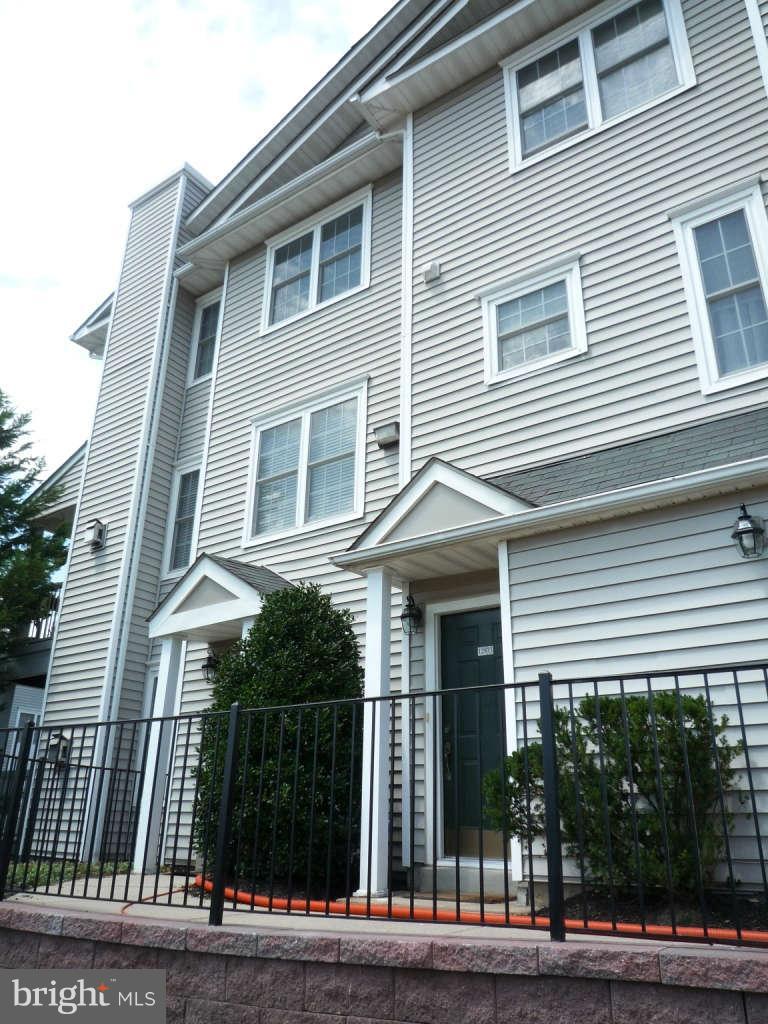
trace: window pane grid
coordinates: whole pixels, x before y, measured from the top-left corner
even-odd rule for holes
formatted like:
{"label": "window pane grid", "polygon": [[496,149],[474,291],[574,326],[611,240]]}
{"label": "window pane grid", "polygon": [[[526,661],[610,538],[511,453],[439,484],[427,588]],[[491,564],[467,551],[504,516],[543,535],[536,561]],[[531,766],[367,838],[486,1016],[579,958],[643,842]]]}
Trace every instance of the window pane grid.
{"label": "window pane grid", "polygon": [[529,292],[514,299],[498,303],[496,307],[496,336],[499,370],[503,371],[537,361],[572,347],[566,280],[561,280]]}
{"label": "window pane grid", "polygon": [[174,570],[186,567],[189,563],[195,515],[199,477],[199,469],[180,475],[174,521],[174,528],[171,547],[170,569]]}
{"label": "window pane grid", "polygon": [[315,305],[329,300],[359,286],[362,279],[364,203],[322,224],[298,239],[277,248],[274,252],[271,288],[269,323],[275,324],[306,311]]}
{"label": "window pane grid", "polygon": [[[515,84],[518,108],[519,152],[522,157],[528,156],[646,103],[675,89],[680,82],[663,0],[641,0],[560,47],[517,70]],[[595,98],[589,114],[586,93]]]}
{"label": "window pane grid", "polygon": [[740,209],[694,228],[694,236],[718,369],[722,377],[768,363],[768,313],[745,211]]}

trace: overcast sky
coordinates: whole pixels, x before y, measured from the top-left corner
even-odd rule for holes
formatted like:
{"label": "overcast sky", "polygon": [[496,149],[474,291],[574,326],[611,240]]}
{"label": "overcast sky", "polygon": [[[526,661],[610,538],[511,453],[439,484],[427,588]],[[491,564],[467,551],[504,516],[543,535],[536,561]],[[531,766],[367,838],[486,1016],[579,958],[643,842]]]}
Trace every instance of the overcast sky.
{"label": "overcast sky", "polygon": [[127,203],[187,161],[216,183],[390,6],[395,0],[206,0],[41,0],[37,3],[0,0],[0,37],[4,41],[0,72],[0,88],[3,99],[3,155],[0,169],[0,307],[3,329],[0,345],[0,385],[19,411],[31,412],[35,446],[52,471],[88,437],[95,404],[101,365],[67,338],[115,285],[128,223]]}

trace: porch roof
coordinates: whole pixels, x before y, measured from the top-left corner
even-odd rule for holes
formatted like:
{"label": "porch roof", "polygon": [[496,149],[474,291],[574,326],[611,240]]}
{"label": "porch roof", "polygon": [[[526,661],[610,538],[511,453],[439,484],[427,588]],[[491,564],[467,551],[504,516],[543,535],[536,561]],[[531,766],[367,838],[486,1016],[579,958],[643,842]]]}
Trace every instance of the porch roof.
{"label": "porch roof", "polygon": [[[365,575],[370,568],[382,565],[401,578],[415,580],[495,567],[498,563],[500,542],[690,501],[719,494],[729,494],[768,483],[768,459],[762,442],[768,422],[768,409],[759,409],[551,464],[483,480],[434,459],[425,465],[348,550],[332,559],[338,566]],[[506,493],[515,505],[507,510],[487,499],[476,507],[474,517],[466,506],[461,517],[431,516],[418,507],[435,491],[423,485],[436,463],[452,473],[450,484],[461,494],[479,496],[478,488],[488,488],[483,494]],[[398,530],[391,525],[403,522],[416,524],[420,529]]]}
{"label": "porch roof", "polygon": [[572,458],[527,469],[492,476],[487,479],[497,487],[540,506],[579,497],[707,469],[711,467],[758,457],[765,453],[765,439],[768,434],[768,406],[725,417],[715,419]]}

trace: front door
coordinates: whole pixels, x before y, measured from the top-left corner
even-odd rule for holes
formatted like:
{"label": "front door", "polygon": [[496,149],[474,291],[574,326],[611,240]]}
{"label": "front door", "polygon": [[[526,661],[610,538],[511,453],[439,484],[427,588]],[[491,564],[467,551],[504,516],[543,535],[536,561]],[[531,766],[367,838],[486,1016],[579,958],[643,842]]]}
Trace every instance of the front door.
{"label": "front door", "polygon": [[503,854],[501,833],[489,830],[483,819],[482,802],[482,780],[488,772],[501,770],[503,754],[504,690],[460,692],[466,688],[503,683],[503,674],[500,608],[494,608],[444,616],[441,620],[441,689],[460,691],[442,698],[442,719],[444,838],[443,848],[446,856],[485,857],[501,858]]}

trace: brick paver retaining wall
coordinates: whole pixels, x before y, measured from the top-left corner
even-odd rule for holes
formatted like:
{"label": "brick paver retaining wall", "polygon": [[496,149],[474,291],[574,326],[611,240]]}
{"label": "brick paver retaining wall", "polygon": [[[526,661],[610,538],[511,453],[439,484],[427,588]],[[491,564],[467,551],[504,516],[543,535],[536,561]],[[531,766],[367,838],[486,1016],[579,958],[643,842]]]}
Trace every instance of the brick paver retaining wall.
{"label": "brick paver retaining wall", "polygon": [[0,907],[0,967],[160,967],[167,972],[168,1024],[379,1024],[384,1021],[425,1024],[768,1024],[768,952],[684,947],[646,943],[568,941],[564,944],[513,940],[495,935],[487,939],[374,937],[361,933],[316,933],[249,927],[211,928],[97,914],[28,910],[6,904]]}

